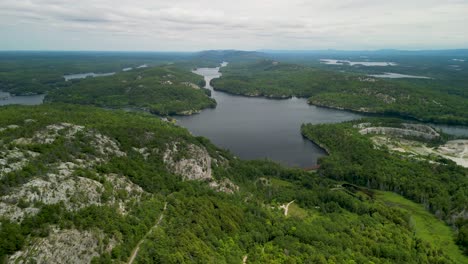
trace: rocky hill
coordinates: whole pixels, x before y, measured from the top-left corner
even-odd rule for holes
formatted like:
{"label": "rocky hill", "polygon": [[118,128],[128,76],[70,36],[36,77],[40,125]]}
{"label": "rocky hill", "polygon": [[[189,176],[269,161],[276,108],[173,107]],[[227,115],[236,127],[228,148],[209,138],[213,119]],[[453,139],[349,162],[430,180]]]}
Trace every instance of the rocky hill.
{"label": "rocky hill", "polygon": [[[118,121],[104,121],[104,116],[117,117],[109,112],[99,111],[94,113],[79,107],[60,107],[56,108],[42,107],[40,113],[34,113],[29,109],[8,108],[2,111],[2,119],[0,149],[0,179],[2,183],[0,202],[0,214],[5,222],[22,224],[26,221],[36,221],[43,211],[58,207],[73,214],[87,208],[115,208],[120,216],[131,215],[135,205],[147,202],[157,202],[148,187],[144,188],[132,181],[129,175],[114,166],[131,160],[131,162],[156,163],[150,171],[154,173],[173,174],[174,179],[198,181],[203,181],[217,191],[234,192],[238,187],[228,179],[216,180],[212,177],[211,167],[223,163],[226,159],[219,155],[210,156],[206,148],[188,135],[186,131],[152,117],[148,119],[147,129],[125,124],[132,118],[131,114]],[[10,257],[11,262],[33,259],[43,263],[58,263],[65,259],[70,263],[89,262],[91,258],[114,248],[120,241],[105,234],[100,230],[79,230],[75,228],[70,229],[52,224],[40,232],[46,232],[49,236],[31,239],[24,248]],[[141,135],[130,134],[140,129]],[[125,138],[125,143],[120,142],[117,137]],[[154,177],[153,181],[157,184],[158,178]],[[144,118],[138,115],[135,120]],[[100,132],[105,127],[106,132]]]}

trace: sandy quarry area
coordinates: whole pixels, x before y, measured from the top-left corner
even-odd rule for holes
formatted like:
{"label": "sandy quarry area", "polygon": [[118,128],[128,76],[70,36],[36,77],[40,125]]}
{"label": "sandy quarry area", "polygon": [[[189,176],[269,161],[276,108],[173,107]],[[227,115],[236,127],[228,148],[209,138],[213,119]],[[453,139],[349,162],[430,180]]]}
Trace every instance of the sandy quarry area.
{"label": "sandy quarry area", "polygon": [[387,137],[383,136],[376,136],[371,138],[375,144],[379,146],[385,145],[391,150],[400,152],[409,153],[422,156],[437,155],[451,160],[463,167],[468,168],[468,140],[454,140],[446,142],[447,143],[436,148],[432,147],[429,147],[425,144],[420,142],[409,140],[404,139]]}

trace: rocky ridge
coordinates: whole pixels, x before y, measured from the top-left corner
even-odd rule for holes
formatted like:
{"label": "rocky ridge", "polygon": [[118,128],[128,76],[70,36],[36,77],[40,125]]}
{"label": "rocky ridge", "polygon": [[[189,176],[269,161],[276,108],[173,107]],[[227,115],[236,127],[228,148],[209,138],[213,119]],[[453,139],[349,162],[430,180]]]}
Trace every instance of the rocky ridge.
{"label": "rocky ridge", "polygon": [[359,133],[364,134],[377,134],[390,135],[400,137],[415,137],[422,138],[428,140],[432,140],[440,138],[440,134],[431,127],[426,125],[418,124],[413,124],[405,123],[401,124],[402,128],[392,127],[385,127],[373,126],[369,123],[362,123],[355,126],[360,129]]}
{"label": "rocky ridge", "polygon": [[[170,174],[179,175],[186,181],[202,181],[215,191],[229,193],[237,192],[239,187],[228,179],[216,180],[213,176],[212,166],[226,162],[222,157],[212,158],[204,146],[180,141],[167,144],[165,149],[137,146],[124,149],[116,139],[86,126],[60,122],[42,126],[21,136],[0,141],[0,179],[9,177],[18,172],[24,173],[29,168],[37,168],[44,159],[52,162],[41,164],[43,171],[35,170],[30,178],[22,183],[3,188],[0,198],[0,214],[4,220],[19,223],[38,214],[43,206],[62,204],[66,210],[74,212],[92,206],[109,206],[117,209],[121,215],[125,215],[145,197],[151,196],[142,187],[132,182],[127,175],[102,171],[98,168],[117,158],[125,158],[135,153],[142,156],[144,160],[161,158]],[[114,246],[122,241],[104,234],[99,230],[81,230],[50,226],[51,230],[47,236],[29,240],[25,247],[9,257],[9,263],[28,263],[32,261],[36,263],[89,263],[93,257],[98,256],[105,252],[110,252]],[[22,125],[9,125],[0,128],[0,133],[15,130],[23,129]],[[148,141],[157,139],[156,133],[148,132],[141,138]],[[24,130],[30,130],[34,120],[24,120]],[[55,147],[60,148],[60,154],[54,152]],[[69,153],[63,153],[63,148],[68,149]]]}

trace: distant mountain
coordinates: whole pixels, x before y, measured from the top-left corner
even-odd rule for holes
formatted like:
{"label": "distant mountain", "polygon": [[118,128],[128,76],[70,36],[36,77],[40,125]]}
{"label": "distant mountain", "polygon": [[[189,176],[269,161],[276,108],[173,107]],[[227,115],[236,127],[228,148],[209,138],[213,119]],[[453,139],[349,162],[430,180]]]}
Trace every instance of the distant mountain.
{"label": "distant mountain", "polygon": [[266,55],[269,54],[325,54],[332,55],[330,54],[348,55],[388,55],[429,55],[442,56],[468,56],[468,49],[454,49],[432,50],[404,50],[392,49],[370,50],[340,50],[329,49],[325,50],[259,50],[258,52]]}

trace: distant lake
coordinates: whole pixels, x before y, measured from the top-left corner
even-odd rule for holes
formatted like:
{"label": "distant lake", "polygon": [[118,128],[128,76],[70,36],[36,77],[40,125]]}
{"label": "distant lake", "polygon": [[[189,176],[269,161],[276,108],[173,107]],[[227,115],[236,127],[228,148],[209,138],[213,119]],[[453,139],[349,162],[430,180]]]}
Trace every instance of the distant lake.
{"label": "distant lake", "polygon": [[364,61],[352,61],[346,60],[326,59],[320,59],[320,62],[325,64],[334,65],[348,65],[352,66],[356,65],[369,66],[396,66],[397,64],[393,62],[384,62]]}
{"label": "distant lake", "polygon": [[0,106],[17,104],[24,105],[37,105],[42,104],[44,99],[45,95],[37,95],[17,96],[13,96],[9,93],[5,92],[0,92]]}
{"label": "distant lake", "polygon": [[[90,77],[100,77],[111,76],[115,74],[116,74],[116,72],[102,73],[96,73],[91,72],[87,73],[82,73],[74,74],[64,75],[65,81],[68,81],[74,79],[82,79]],[[130,71],[134,69],[133,67],[127,67],[122,69],[123,72]],[[136,69],[147,68],[148,66],[147,64],[143,64],[137,67],[136,68]]]}
{"label": "distant lake", "polygon": [[385,72],[387,73],[379,74],[373,74],[368,76],[370,76],[380,78],[388,78],[392,79],[405,78],[426,79],[431,79],[433,78],[423,76],[407,75],[403,74],[393,73]]}
{"label": "distant lake", "polygon": [[196,115],[176,117],[178,124],[190,130],[193,134],[209,138],[214,144],[227,149],[243,159],[262,159],[267,158],[288,166],[305,167],[316,165],[317,159],[325,155],[324,151],[308,140],[303,138],[300,132],[301,124],[306,123],[318,124],[323,123],[334,123],[361,118],[361,116],[354,113],[312,106],[308,104],[306,99],[296,98],[281,100],[276,100],[238,96],[216,91],[209,85],[210,79],[220,77],[219,68],[200,68],[193,72],[205,77],[207,84],[206,88],[212,90],[212,97],[219,103],[215,109],[207,109]]}

